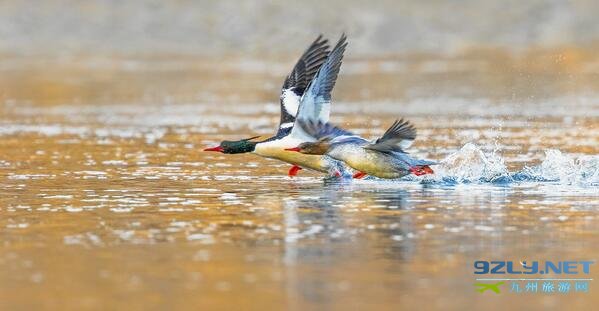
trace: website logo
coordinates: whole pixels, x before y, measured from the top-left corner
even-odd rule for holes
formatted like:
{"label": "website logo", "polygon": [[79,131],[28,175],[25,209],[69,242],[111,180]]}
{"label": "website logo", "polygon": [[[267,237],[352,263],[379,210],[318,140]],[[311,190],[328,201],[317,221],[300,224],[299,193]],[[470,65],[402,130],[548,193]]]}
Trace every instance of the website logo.
{"label": "website logo", "polygon": [[499,286],[504,284],[505,282],[501,281],[503,282],[491,283],[475,283],[475,286],[477,286],[480,288],[476,290],[479,291],[477,292],[483,293],[487,290],[490,290],[498,294],[501,292]]}
{"label": "website logo", "polygon": [[519,262],[507,261],[492,261],[478,260],[473,264],[476,283],[474,283],[477,292],[482,293],[490,291],[496,294],[500,294],[502,285],[508,282],[509,290],[510,293],[541,293],[546,294],[559,293],[563,294],[574,293],[588,293],[590,288],[590,282],[594,280],[590,278],[591,268],[595,261],[523,261]]}

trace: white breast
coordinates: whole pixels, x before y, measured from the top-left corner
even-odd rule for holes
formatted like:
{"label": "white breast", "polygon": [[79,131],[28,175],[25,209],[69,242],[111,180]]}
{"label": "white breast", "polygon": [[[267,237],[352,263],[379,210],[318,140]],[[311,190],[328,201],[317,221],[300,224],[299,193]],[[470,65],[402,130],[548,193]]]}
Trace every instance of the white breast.
{"label": "white breast", "polygon": [[281,139],[257,144],[254,153],[264,157],[276,159],[306,168],[323,172],[328,172],[329,168],[328,162],[323,159],[323,156],[317,155],[309,155],[291,151],[287,151],[283,149],[296,147],[304,141],[287,136]]}

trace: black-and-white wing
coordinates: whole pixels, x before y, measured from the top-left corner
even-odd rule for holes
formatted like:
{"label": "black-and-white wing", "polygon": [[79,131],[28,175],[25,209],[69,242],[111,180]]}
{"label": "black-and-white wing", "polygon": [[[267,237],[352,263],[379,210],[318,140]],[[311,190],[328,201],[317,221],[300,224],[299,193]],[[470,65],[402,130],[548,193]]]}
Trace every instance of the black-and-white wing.
{"label": "black-and-white wing", "polygon": [[401,120],[396,120],[390,128],[382,136],[372,143],[365,146],[363,148],[385,152],[402,152],[412,144],[416,137],[417,132],[412,124],[402,118]]}
{"label": "black-and-white wing", "polygon": [[314,78],[318,71],[326,60],[330,51],[330,47],[327,40],[323,38],[320,34],[303,54],[298,61],[291,72],[286,78],[282,87],[280,99],[280,104],[281,114],[279,126],[279,131],[288,132],[285,129],[291,128],[294,124],[301,98],[309,84]]}
{"label": "black-and-white wing", "polygon": [[[301,99],[296,119],[301,119],[305,121],[319,121],[326,125],[329,119],[331,99],[331,92],[334,86],[339,73],[343,57],[347,43],[346,41],[347,37],[343,34],[314,78],[311,82]],[[290,135],[302,136],[301,129],[294,127]]]}

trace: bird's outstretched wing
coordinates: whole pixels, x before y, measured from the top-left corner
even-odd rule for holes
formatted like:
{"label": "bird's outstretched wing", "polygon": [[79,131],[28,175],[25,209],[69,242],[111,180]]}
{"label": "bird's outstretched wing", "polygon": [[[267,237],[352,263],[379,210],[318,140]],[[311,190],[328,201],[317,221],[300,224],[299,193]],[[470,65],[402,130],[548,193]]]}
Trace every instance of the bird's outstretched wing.
{"label": "bird's outstretched wing", "polygon": [[362,142],[366,140],[350,132],[339,127],[333,125],[329,123],[324,123],[320,121],[307,121],[302,119],[298,121],[298,125],[300,126],[304,133],[315,140],[322,141],[327,141],[333,144],[343,142],[347,142],[351,140],[361,141]]}
{"label": "bird's outstretched wing", "polygon": [[329,123],[324,123],[321,121],[306,120],[300,119],[298,122],[301,127],[305,133],[319,140],[323,139],[330,140],[340,136],[353,136],[354,134],[339,127],[333,125]]}
{"label": "bird's outstretched wing", "polygon": [[[327,123],[329,119],[331,99],[331,92],[334,86],[339,73],[343,57],[347,43],[347,37],[343,34],[310,84],[301,99],[296,119],[300,119],[308,121],[320,121],[323,123]],[[290,135],[302,136],[301,130],[295,126]]]}
{"label": "bird's outstretched wing", "polygon": [[401,120],[396,120],[390,128],[382,136],[372,143],[365,146],[363,148],[385,152],[402,152],[412,144],[416,137],[417,132],[412,124],[402,118]]}
{"label": "bird's outstretched wing", "polygon": [[285,129],[291,128],[294,124],[301,98],[309,84],[328,57],[330,51],[330,47],[327,40],[323,38],[320,34],[302,55],[295,65],[292,71],[286,78],[281,89],[280,102],[280,107],[281,113],[279,127],[279,131],[285,131]]}

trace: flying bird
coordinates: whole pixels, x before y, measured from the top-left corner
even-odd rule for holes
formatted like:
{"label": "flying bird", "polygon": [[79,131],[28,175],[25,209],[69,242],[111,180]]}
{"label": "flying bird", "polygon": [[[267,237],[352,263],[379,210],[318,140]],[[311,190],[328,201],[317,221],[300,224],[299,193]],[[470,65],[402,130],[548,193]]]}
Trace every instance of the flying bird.
{"label": "flying bird", "polygon": [[399,178],[411,174],[419,176],[435,172],[429,167],[437,162],[416,159],[412,157],[405,151],[416,138],[416,129],[407,120],[401,119],[394,122],[381,137],[373,141],[369,141],[348,131],[325,122],[309,120],[299,120],[300,126],[305,133],[313,138],[294,147],[285,149],[297,153],[319,155],[327,155],[337,160],[342,161],[352,168],[358,171],[353,178],[361,178],[367,175],[388,179]]}
{"label": "flying bird", "polygon": [[302,130],[297,127],[297,119],[328,122],[329,118],[331,101],[331,93],[339,73],[348,38],[343,34],[333,49],[329,54],[328,41],[319,36],[304,53],[292,71],[287,77],[283,85],[280,98],[281,116],[277,133],[273,136],[265,140],[255,141],[257,137],[253,137],[236,141],[222,141],[218,146],[203,150],[208,151],[215,151],[230,154],[252,152],[264,157],[278,159],[293,165],[287,174],[294,177],[303,167],[332,175],[340,176],[346,169],[342,163],[327,156],[284,152],[284,149],[295,146],[308,138]]}

